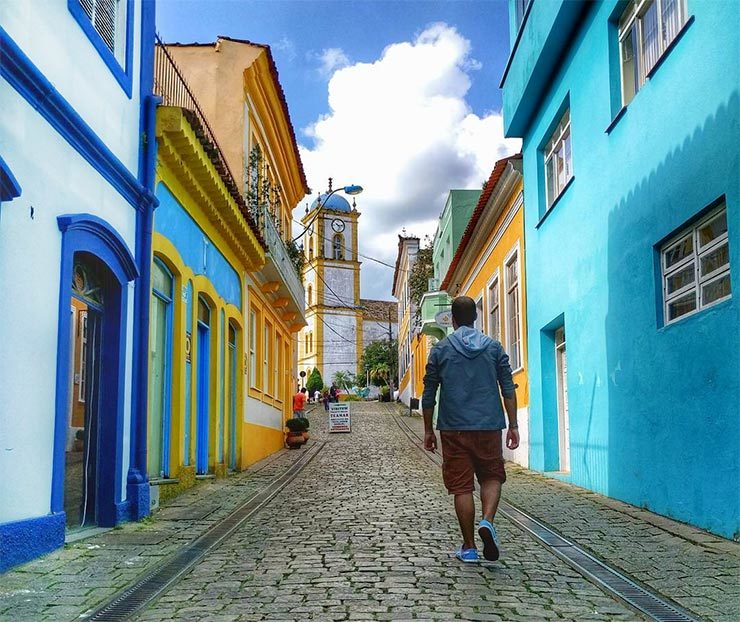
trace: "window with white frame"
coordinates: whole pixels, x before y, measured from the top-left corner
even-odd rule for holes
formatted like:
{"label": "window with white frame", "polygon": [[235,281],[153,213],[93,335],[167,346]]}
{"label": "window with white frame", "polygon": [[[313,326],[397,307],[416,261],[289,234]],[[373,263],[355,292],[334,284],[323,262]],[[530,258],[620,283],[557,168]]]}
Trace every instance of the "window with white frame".
{"label": "window with white frame", "polygon": [[123,65],[125,57],[125,37],[127,0],[79,0],[80,5],[107,48],[111,51],[118,62]]}
{"label": "window with white frame", "polygon": [[559,122],[546,146],[544,153],[546,189],[546,203],[548,210],[562,192],[573,175],[571,143],[570,111],[567,109]]}
{"label": "window with white frame", "polygon": [[632,0],[623,13],[619,22],[619,43],[622,87],[622,105],[628,104],[645,81],[646,77],[686,22],[687,16],[685,0]]}
{"label": "window with white frame", "polygon": [[483,305],[483,296],[482,296],[476,300],[476,319],[474,323],[474,326],[477,330],[482,331],[484,330],[484,323],[485,321]]}
{"label": "window with white frame", "polygon": [[507,352],[509,356],[511,368],[515,370],[522,366],[521,351],[520,312],[519,279],[519,257],[518,249],[515,249],[506,260],[504,272],[506,293],[505,306]]}
{"label": "window with white frame", "polygon": [[255,311],[251,310],[250,311],[249,342],[249,364],[250,386],[257,388],[256,348],[257,317]]}
{"label": "window with white frame", "polygon": [[725,300],[731,296],[731,288],[727,218],[726,206],[724,202],[721,206],[697,224],[687,228],[661,248],[661,259],[665,324],[670,323],[684,316]]}
{"label": "window with white frame", "polygon": [[489,285],[488,292],[488,309],[489,313],[488,324],[488,334],[493,340],[501,341],[500,330],[500,305],[499,278],[497,274]]}

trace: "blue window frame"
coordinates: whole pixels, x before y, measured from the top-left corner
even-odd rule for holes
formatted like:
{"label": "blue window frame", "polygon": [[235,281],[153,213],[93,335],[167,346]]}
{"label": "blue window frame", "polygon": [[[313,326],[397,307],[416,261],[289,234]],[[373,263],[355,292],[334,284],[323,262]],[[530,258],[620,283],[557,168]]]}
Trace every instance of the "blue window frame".
{"label": "blue window frame", "polygon": [[[132,96],[134,0],[107,0],[113,6],[126,11],[122,19],[112,15],[112,24],[106,19],[106,25],[100,29],[114,28],[109,34],[113,39],[107,42],[97,29],[88,11],[93,15],[96,8],[104,4],[105,0],[67,0],[69,11],[86,34],[108,68],[129,98]],[[116,54],[115,47],[116,43],[123,48],[120,54]],[[108,44],[112,44],[113,50]]]}

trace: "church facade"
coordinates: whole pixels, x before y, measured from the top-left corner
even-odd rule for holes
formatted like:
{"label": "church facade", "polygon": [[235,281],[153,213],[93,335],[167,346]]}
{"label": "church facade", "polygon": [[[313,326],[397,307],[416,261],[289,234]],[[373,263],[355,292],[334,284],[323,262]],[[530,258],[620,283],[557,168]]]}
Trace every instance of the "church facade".
{"label": "church facade", "polygon": [[[303,247],[306,258],[303,276],[306,298],[306,325],[299,335],[298,352],[298,370],[310,374],[314,367],[319,370],[326,385],[330,385],[336,372],[360,373],[361,358],[365,347],[371,340],[395,338],[397,334],[397,312],[393,302],[360,299],[360,263],[358,248],[358,234],[359,216],[354,199],[352,206],[344,197],[334,193],[325,193],[315,200],[301,220],[304,228]],[[393,305],[389,315],[385,310],[386,305]]]}

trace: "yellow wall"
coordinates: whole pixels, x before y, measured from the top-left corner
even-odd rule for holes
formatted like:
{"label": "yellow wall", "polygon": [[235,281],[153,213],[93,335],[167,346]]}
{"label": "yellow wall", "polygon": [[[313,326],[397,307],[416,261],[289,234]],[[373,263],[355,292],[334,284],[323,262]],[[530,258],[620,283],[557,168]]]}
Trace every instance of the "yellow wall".
{"label": "yellow wall", "polygon": [[[510,223],[502,233],[500,238],[475,278],[465,289],[461,289],[456,295],[466,295],[476,300],[483,294],[485,323],[489,321],[489,308],[488,285],[498,269],[499,277],[499,325],[503,336],[505,329],[504,303],[505,297],[504,262],[511,250],[518,244],[519,248],[519,265],[520,277],[519,286],[520,298],[522,367],[515,371],[513,378],[517,388],[517,401],[520,408],[528,405],[529,395],[527,364],[526,280],[524,261],[524,250],[523,206],[520,205]],[[471,263],[471,271],[456,278],[459,283],[465,284],[470,275],[489,248],[501,225],[512,207],[516,202],[521,192],[522,186],[520,181],[484,243],[476,250],[475,257]],[[488,332],[486,323],[484,332]],[[502,340],[505,349],[507,344]],[[469,247],[466,251],[474,250]]]}
{"label": "yellow wall", "polygon": [[414,379],[413,396],[420,398],[423,392],[424,386],[423,382],[429,350],[428,344],[429,336],[419,333],[414,338],[412,344],[413,349],[412,358],[412,364],[414,367]]}

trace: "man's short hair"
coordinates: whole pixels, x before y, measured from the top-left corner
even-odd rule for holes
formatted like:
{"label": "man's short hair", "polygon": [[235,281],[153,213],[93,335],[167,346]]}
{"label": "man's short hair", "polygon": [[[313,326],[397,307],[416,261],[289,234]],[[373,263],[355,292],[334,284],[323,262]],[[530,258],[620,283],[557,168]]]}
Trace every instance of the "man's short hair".
{"label": "man's short hair", "polygon": [[477,316],[476,302],[468,296],[459,296],[453,300],[451,309],[453,318],[458,326],[473,326]]}
{"label": "man's short hair", "polygon": [[300,393],[304,393],[308,390],[304,387],[302,387],[300,391],[302,392]]}

